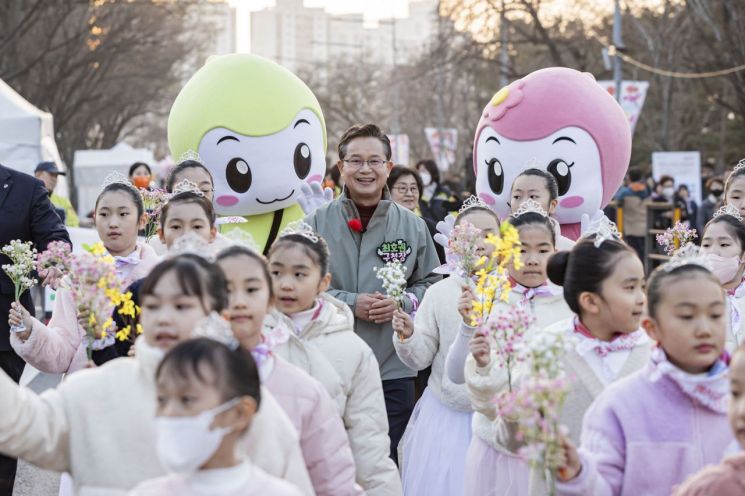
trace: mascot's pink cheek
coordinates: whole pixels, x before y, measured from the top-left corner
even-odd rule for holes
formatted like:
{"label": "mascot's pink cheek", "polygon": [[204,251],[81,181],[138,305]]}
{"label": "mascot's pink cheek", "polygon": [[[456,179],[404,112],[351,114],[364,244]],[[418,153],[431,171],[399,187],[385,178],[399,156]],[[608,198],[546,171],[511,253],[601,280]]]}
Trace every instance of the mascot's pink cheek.
{"label": "mascot's pink cheek", "polygon": [[572,197],[567,197],[560,200],[559,205],[564,208],[575,208],[581,206],[584,202],[584,198],[580,196],[570,196]]}
{"label": "mascot's pink cheek", "polygon": [[315,182],[321,182],[323,178],[320,174],[316,174],[316,175],[311,176],[305,181],[309,184]]}
{"label": "mascot's pink cheek", "polygon": [[222,195],[224,196],[219,196],[216,200],[217,203],[222,206],[232,206],[236,204],[240,200],[236,197],[231,195]]}
{"label": "mascot's pink cheek", "polygon": [[487,193],[480,193],[479,196],[487,205],[493,205],[496,203],[496,199],[491,195]]}

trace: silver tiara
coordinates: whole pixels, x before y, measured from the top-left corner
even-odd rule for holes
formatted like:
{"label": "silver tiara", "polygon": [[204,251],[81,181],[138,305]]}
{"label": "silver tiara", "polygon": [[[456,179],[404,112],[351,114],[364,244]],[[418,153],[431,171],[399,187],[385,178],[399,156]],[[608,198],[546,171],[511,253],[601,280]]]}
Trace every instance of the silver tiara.
{"label": "silver tiara", "polygon": [[188,192],[193,193],[201,197],[205,196],[203,192],[199,189],[197,184],[187,179],[184,179],[173,186],[172,195]]}
{"label": "silver tiara", "polygon": [[596,220],[592,221],[587,229],[582,234],[582,238],[588,238],[593,235],[595,236],[593,240],[595,247],[599,248],[605,241],[613,239],[617,240],[621,240],[621,234],[617,228],[616,224],[611,221],[604,215]]}
{"label": "silver tiara", "polygon": [[319,240],[318,235],[313,229],[310,225],[301,220],[300,220],[289,223],[284,230],[280,233],[280,238],[290,235],[299,235],[304,237],[309,240],[313,243],[317,243]]}
{"label": "silver tiara", "polygon": [[180,155],[177,163],[179,164],[185,161],[196,161],[202,163],[201,157],[199,155],[196,151],[189,149]]}
{"label": "silver tiara", "polygon": [[513,213],[511,215],[512,218],[516,218],[527,213],[536,213],[544,217],[548,217],[548,214],[542,207],[538,202],[532,199],[528,199],[520,205],[520,207]]}
{"label": "silver tiara", "polygon": [[232,245],[242,246],[258,254],[261,254],[261,250],[251,234],[246,230],[235,227],[221,234],[230,241],[229,242],[226,247],[226,248]]}
{"label": "silver tiara", "polygon": [[726,215],[733,217],[739,221],[739,222],[743,222],[743,218],[738,208],[730,204],[728,204],[721,207],[713,214],[713,218],[717,218],[721,216]]}
{"label": "silver tiara", "polygon": [[745,158],[743,158],[738,161],[737,165],[734,166],[733,171],[734,172],[736,172],[744,168],[745,168]]}
{"label": "silver tiara", "polygon": [[236,350],[240,344],[231,329],[229,322],[217,313],[213,311],[207,316],[203,318],[197,323],[192,332],[192,337],[196,338],[199,337],[209,338],[222,343],[232,350]]}
{"label": "silver tiara", "polygon": [[170,258],[185,254],[191,254],[199,256],[209,261],[214,261],[215,257],[214,246],[209,243],[203,238],[192,231],[190,231],[175,240],[171,246],[167,251],[165,257]]}
{"label": "silver tiara", "polygon": [[701,252],[701,248],[692,243],[688,243],[674,253],[670,260],[665,263],[662,268],[665,272],[669,272],[685,265],[697,265],[711,271],[711,267],[705,255]]}
{"label": "silver tiara", "polygon": [[128,187],[139,194],[139,191],[136,186],[133,185],[125,175],[117,171],[114,171],[107,175],[104,180],[102,184],[101,191],[102,192],[108,187],[113,184],[122,184]]}
{"label": "silver tiara", "polygon": [[229,224],[242,224],[248,222],[245,217],[237,216],[223,216],[225,217],[220,217],[216,219],[215,224],[217,226]]}
{"label": "silver tiara", "polygon": [[472,195],[464,201],[458,212],[459,215],[472,208],[478,207],[481,208],[488,208],[487,204],[477,196]]}

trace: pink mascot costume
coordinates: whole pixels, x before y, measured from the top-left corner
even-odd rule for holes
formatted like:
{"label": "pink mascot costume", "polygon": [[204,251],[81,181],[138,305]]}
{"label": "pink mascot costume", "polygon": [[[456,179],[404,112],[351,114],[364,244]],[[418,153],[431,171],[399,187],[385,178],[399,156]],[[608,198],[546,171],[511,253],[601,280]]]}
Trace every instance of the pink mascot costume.
{"label": "pink mascot costume", "polygon": [[559,203],[555,213],[565,236],[575,239],[579,236],[582,216],[592,217],[608,203],[620,186],[629,164],[631,149],[631,133],[627,118],[619,105],[595,80],[592,75],[567,68],[556,67],[538,70],[498,91],[485,108],[477,128],[474,144],[474,166],[477,180],[476,187],[479,197],[503,218],[510,214],[510,191],[513,180],[523,171],[530,168],[545,169],[556,178],[559,188]]}

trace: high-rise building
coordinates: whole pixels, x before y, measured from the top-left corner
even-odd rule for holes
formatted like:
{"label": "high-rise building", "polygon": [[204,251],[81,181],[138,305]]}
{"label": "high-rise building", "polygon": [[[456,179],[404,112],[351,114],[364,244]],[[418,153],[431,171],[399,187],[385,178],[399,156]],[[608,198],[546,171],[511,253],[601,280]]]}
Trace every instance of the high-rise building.
{"label": "high-rise building", "polygon": [[303,0],[276,0],[275,6],[251,13],[251,52],[271,59],[293,71],[326,63],[343,58],[363,57],[385,66],[403,63],[411,60],[421,53],[436,31],[438,2],[434,0],[410,0],[409,5],[409,16],[401,19],[383,19],[374,27],[366,27],[362,14],[332,15],[319,8],[308,8],[303,5]]}

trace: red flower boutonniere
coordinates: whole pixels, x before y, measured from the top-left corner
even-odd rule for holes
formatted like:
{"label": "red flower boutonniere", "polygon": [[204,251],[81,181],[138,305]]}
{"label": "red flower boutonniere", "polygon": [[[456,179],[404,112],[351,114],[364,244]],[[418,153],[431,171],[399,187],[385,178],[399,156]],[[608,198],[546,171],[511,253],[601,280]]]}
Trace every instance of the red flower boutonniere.
{"label": "red flower boutonniere", "polygon": [[362,223],[360,219],[355,218],[348,221],[348,225],[350,229],[356,232],[362,232],[363,228]]}

